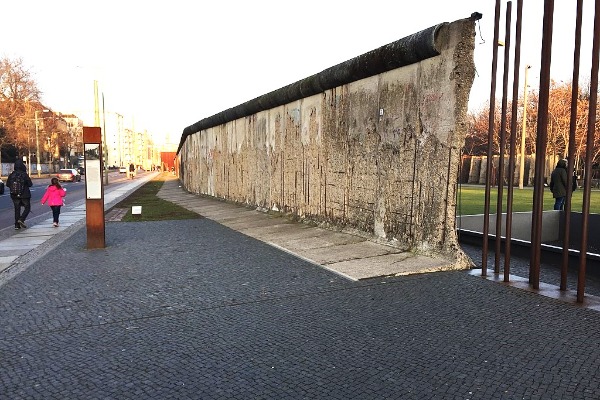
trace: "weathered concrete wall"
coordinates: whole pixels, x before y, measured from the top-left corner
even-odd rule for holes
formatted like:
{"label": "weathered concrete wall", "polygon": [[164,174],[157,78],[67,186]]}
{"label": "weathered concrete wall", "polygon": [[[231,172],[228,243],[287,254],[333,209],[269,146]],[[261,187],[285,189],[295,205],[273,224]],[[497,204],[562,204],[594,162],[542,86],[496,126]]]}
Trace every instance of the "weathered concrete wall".
{"label": "weathered concrete wall", "polygon": [[292,214],[300,218],[358,230],[395,243],[408,249],[429,254],[443,253],[464,264],[464,257],[458,245],[455,229],[455,193],[460,161],[460,149],[464,141],[468,98],[474,75],[474,20],[461,20],[435,28],[434,46],[439,55],[325,90],[309,96],[210,127],[185,131],[179,149],[182,183],[188,191]]}

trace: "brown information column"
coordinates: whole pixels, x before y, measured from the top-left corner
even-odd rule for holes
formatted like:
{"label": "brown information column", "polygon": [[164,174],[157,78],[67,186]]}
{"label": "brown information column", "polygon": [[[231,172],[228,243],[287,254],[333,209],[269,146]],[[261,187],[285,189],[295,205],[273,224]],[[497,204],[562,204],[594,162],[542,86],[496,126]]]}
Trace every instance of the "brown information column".
{"label": "brown information column", "polygon": [[102,168],[103,164],[102,155],[101,127],[83,127],[84,153],[85,172],[86,174],[85,184],[86,190],[86,213],[87,245],[87,249],[105,248],[105,228],[103,187],[102,180]]}

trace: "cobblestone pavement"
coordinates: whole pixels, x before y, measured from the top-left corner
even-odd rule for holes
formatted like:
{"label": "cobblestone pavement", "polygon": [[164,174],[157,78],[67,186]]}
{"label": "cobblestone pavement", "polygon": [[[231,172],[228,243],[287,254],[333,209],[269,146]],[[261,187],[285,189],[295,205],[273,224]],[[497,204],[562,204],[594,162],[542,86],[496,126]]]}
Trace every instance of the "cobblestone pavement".
{"label": "cobblestone pavement", "polygon": [[107,248],[85,251],[85,230],[81,230],[0,287],[0,399],[464,399],[598,399],[600,395],[600,313],[456,271],[353,281],[204,218],[195,220],[148,222],[108,222],[106,228]]}

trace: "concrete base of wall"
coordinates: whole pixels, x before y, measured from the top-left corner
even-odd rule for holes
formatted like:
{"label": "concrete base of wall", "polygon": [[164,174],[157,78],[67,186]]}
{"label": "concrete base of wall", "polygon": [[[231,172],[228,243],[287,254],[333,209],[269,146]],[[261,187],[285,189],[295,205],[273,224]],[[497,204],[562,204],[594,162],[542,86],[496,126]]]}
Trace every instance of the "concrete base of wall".
{"label": "concrete base of wall", "polygon": [[[562,245],[564,225],[564,212],[551,210],[543,212],[542,223],[542,262],[552,264],[561,264],[562,258],[556,254],[562,254],[563,249]],[[511,253],[518,256],[529,257],[531,245],[530,239],[531,235],[531,223],[532,219],[531,212],[513,213],[511,241]],[[478,246],[482,246],[483,236],[483,221],[484,215],[457,216],[457,231],[459,242]],[[592,262],[600,267],[600,255],[598,251],[600,247],[600,214],[591,214],[588,219],[589,224],[587,258],[588,262]],[[571,216],[569,240],[569,255],[574,263],[579,259],[581,238],[581,213],[572,212]],[[490,214],[490,228],[488,234],[490,252],[494,251],[496,235],[496,214]],[[505,229],[506,213],[503,213],[502,218],[501,239],[503,244],[506,239]]]}
{"label": "concrete base of wall", "polygon": [[[531,236],[532,216],[532,212],[516,212],[512,214],[512,221],[511,238],[523,241],[530,241]],[[543,212],[542,220],[542,242],[553,242],[560,239],[560,221],[561,211],[553,211]],[[459,231],[463,230],[483,233],[483,228],[484,214],[475,215],[459,216],[456,219],[456,225]],[[489,229],[488,233],[494,236],[496,235],[497,214],[490,214],[489,219]],[[501,214],[501,236],[506,238],[506,213]]]}

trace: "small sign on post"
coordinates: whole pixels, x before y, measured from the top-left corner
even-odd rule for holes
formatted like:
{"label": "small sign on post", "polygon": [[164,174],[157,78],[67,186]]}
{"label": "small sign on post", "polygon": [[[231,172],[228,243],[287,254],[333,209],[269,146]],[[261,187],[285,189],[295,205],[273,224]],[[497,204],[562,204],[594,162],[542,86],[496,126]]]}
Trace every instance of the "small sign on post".
{"label": "small sign on post", "polygon": [[142,211],[142,206],[132,206],[132,215],[141,215]]}

